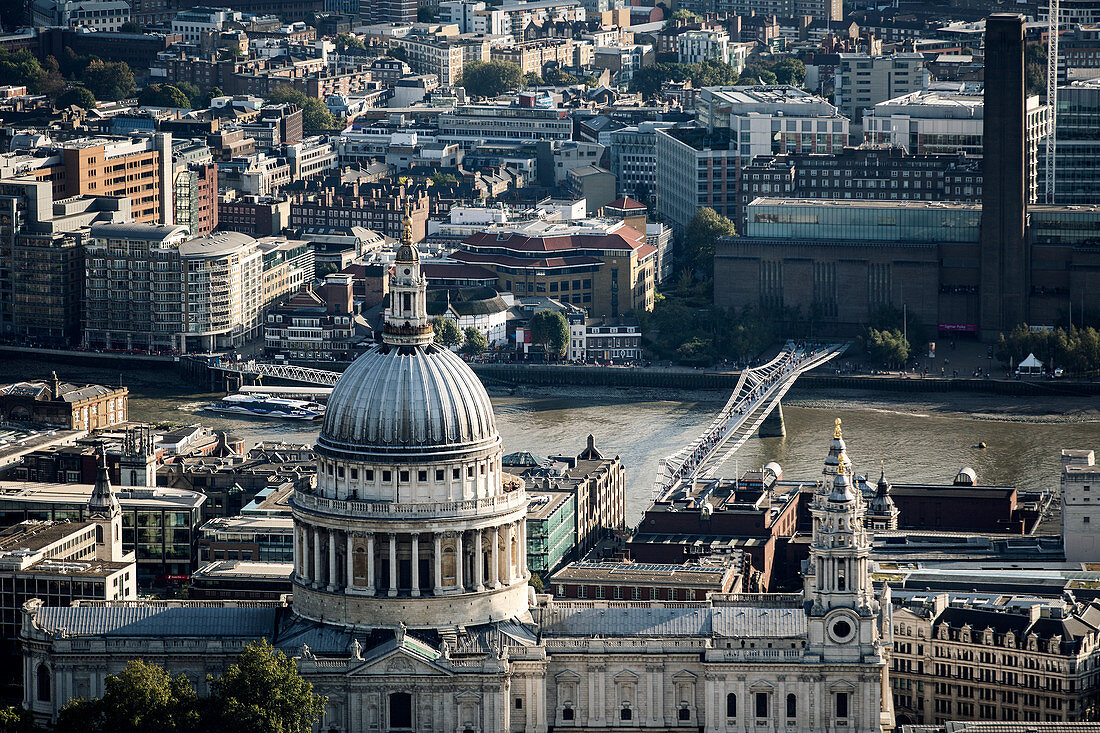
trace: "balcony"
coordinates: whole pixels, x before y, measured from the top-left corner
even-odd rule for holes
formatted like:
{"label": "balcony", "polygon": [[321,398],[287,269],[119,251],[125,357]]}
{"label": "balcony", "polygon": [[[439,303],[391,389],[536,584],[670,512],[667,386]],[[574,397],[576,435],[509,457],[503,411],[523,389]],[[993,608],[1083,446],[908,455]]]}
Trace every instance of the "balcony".
{"label": "balcony", "polygon": [[292,506],[309,511],[361,518],[393,519],[444,517],[474,517],[490,512],[505,512],[526,506],[526,493],[517,491],[494,497],[462,501],[407,503],[354,501],[329,499],[296,490],[291,499]]}

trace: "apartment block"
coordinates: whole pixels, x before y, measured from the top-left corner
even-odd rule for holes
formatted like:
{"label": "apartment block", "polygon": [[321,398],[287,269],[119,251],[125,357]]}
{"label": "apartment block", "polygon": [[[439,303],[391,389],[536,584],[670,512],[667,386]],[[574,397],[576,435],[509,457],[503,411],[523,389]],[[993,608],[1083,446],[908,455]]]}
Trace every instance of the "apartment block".
{"label": "apartment block", "polygon": [[864,110],[887,100],[924,89],[930,82],[930,76],[926,69],[923,53],[900,53],[886,56],[865,54],[840,53],[840,62],[835,72],[834,83],[837,110],[855,125],[861,124]]}

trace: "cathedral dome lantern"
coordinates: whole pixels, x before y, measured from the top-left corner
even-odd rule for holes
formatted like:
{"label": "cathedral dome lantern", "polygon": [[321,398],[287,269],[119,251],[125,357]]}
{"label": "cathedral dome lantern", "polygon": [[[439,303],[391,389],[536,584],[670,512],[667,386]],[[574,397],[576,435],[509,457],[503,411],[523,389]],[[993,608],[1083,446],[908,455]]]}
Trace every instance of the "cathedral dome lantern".
{"label": "cathedral dome lantern", "polygon": [[825,460],[824,467],[822,472],[825,477],[827,482],[830,477],[836,476],[838,466],[843,461],[847,461],[846,444],[843,437],[840,418],[836,418],[835,422],[833,439],[827,456]]}
{"label": "cathedral dome lantern", "polygon": [[426,307],[426,283],[406,215],[406,226],[390,278],[390,305],[386,312],[382,342],[365,352],[345,371],[333,389],[317,443],[318,477],[316,489],[296,492],[292,502],[295,525],[294,610],[305,617],[356,627],[399,626],[439,628],[506,620],[527,613],[526,498],[522,487],[503,485],[502,447],[489,398],[479,379],[459,355],[435,343]]}

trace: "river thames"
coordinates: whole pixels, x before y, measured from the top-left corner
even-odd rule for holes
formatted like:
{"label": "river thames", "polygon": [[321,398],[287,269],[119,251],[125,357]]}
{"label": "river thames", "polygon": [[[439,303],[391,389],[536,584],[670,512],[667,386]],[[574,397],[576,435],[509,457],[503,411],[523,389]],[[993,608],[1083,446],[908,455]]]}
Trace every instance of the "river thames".
{"label": "river thames", "polygon": [[[719,472],[728,476],[775,460],[784,468],[784,479],[817,480],[831,439],[834,419],[840,416],[855,472],[877,475],[882,461],[892,482],[950,483],[957,471],[966,465],[975,469],[982,484],[1014,485],[1022,489],[1055,489],[1060,479],[1060,448],[1100,448],[1100,412],[1086,400],[1071,398],[1011,398],[953,393],[916,396],[851,390],[840,394],[794,389],[783,404],[787,437],[749,440]],[[579,453],[589,432],[604,455],[620,455],[627,469],[627,519],[633,525],[650,501],[657,461],[691,440],[706,425],[728,396],[717,392],[673,392],[583,388],[490,390],[506,453],[525,450],[541,456]],[[118,384],[120,380],[130,388],[131,419],[161,424],[202,424],[229,431],[252,443],[265,439],[312,443],[321,424],[230,417],[203,412],[200,407],[223,395],[198,393],[171,369],[122,372],[8,358],[0,363],[0,383],[46,377],[54,368],[64,380]]]}

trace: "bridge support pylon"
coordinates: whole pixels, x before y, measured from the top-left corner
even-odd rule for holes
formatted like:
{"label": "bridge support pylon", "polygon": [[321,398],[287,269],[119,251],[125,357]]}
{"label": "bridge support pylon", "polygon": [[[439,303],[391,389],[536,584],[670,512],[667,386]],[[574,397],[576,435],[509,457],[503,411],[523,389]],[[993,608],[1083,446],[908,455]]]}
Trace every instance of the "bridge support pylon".
{"label": "bridge support pylon", "polygon": [[781,403],[776,403],[775,407],[767,416],[761,424],[757,432],[759,438],[785,437],[786,435]]}

